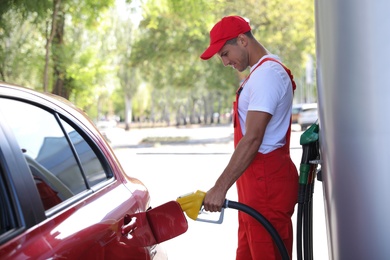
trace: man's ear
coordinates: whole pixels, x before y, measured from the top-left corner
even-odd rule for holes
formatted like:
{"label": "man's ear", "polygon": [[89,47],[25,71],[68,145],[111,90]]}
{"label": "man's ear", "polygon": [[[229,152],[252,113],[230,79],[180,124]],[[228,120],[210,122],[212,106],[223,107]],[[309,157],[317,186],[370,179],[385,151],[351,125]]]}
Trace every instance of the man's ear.
{"label": "man's ear", "polygon": [[237,40],[238,44],[239,44],[245,47],[246,45],[247,47],[248,42],[248,38],[243,34],[239,34],[237,38]]}

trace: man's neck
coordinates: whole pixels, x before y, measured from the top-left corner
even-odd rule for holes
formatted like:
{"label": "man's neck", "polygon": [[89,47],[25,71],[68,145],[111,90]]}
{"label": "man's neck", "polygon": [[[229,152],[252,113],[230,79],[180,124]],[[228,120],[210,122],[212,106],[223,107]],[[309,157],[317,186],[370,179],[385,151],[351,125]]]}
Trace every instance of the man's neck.
{"label": "man's neck", "polygon": [[251,67],[257,63],[262,57],[269,54],[267,50],[258,42],[256,41],[252,48],[253,54],[250,58],[249,65]]}

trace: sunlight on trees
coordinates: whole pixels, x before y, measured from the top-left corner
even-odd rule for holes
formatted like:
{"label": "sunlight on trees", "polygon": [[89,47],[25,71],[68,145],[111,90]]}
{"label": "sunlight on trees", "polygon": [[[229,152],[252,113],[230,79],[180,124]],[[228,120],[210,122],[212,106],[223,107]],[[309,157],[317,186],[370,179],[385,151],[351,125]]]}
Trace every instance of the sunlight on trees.
{"label": "sunlight on trees", "polygon": [[[41,0],[39,5],[32,5],[30,0],[6,0],[7,4],[0,7],[0,78],[4,81],[58,94],[67,98],[85,111],[95,120],[106,117],[119,116],[128,130],[133,123],[143,122],[150,125],[205,124],[229,122],[228,116],[236,88],[247,72],[239,73],[222,65],[218,56],[205,63],[198,57],[209,44],[208,33],[215,22],[225,15],[240,15],[250,19],[254,34],[268,50],[280,56],[284,62],[293,72],[298,85],[296,101],[316,97],[315,74],[311,83],[307,80],[306,67],[310,56],[313,60],[313,68],[315,64],[314,3],[308,0],[248,0],[242,1],[198,0],[111,0],[107,1],[85,0]],[[56,4],[59,9],[54,13]],[[53,20],[56,26],[52,30]]]}

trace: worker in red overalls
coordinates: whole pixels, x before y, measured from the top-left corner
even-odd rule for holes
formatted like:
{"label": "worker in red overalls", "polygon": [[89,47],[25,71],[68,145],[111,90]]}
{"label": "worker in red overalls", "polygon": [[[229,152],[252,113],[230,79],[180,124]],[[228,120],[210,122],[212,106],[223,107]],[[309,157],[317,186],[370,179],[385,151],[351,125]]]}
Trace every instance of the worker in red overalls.
{"label": "worker in red overalls", "polygon": [[[225,67],[229,65],[241,72],[250,66],[250,74],[242,83],[237,91],[236,102],[234,102],[234,139],[235,149],[228,164],[214,185],[207,193],[204,200],[204,209],[213,212],[220,211],[229,188],[236,182],[238,194],[238,201],[255,209],[271,222],[283,240],[291,258],[292,254],[293,234],[291,218],[297,201],[298,189],[298,172],[290,157],[289,149],[293,95],[295,84],[289,70],[282,64],[277,56],[269,53],[253,36],[248,22],[240,16],[228,16],[220,20],[210,31],[210,45],[201,56],[205,61],[218,53]],[[241,260],[280,259],[280,254],[271,237],[264,227],[253,218],[245,213],[239,212],[238,245],[236,259]]]}

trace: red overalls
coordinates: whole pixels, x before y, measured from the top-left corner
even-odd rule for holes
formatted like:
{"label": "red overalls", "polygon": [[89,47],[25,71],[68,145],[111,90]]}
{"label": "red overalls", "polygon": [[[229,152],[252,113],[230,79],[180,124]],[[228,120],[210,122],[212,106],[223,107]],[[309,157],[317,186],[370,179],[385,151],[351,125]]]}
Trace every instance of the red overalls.
{"label": "red overalls", "polygon": [[[286,144],[282,147],[275,150],[267,154],[258,153],[252,162],[236,182],[239,202],[247,205],[255,209],[271,222],[278,232],[284,242],[291,259],[292,255],[293,234],[291,217],[292,217],[298,194],[298,173],[296,168],[290,157],[289,148],[291,129],[291,124],[286,134]],[[247,213],[239,212],[238,246],[237,251],[236,260],[242,260],[281,259],[280,254],[272,238],[263,226]],[[243,82],[236,95],[236,100],[233,105],[234,109],[234,145],[236,146],[243,136],[238,115],[238,101],[240,92],[245,82]],[[256,69],[264,62],[268,60],[274,61],[281,64],[289,75],[292,82],[293,90],[295,90],[295,85],[293,77],[288,69],[276,60],[269,58],[262,60],[252,72]]]}

